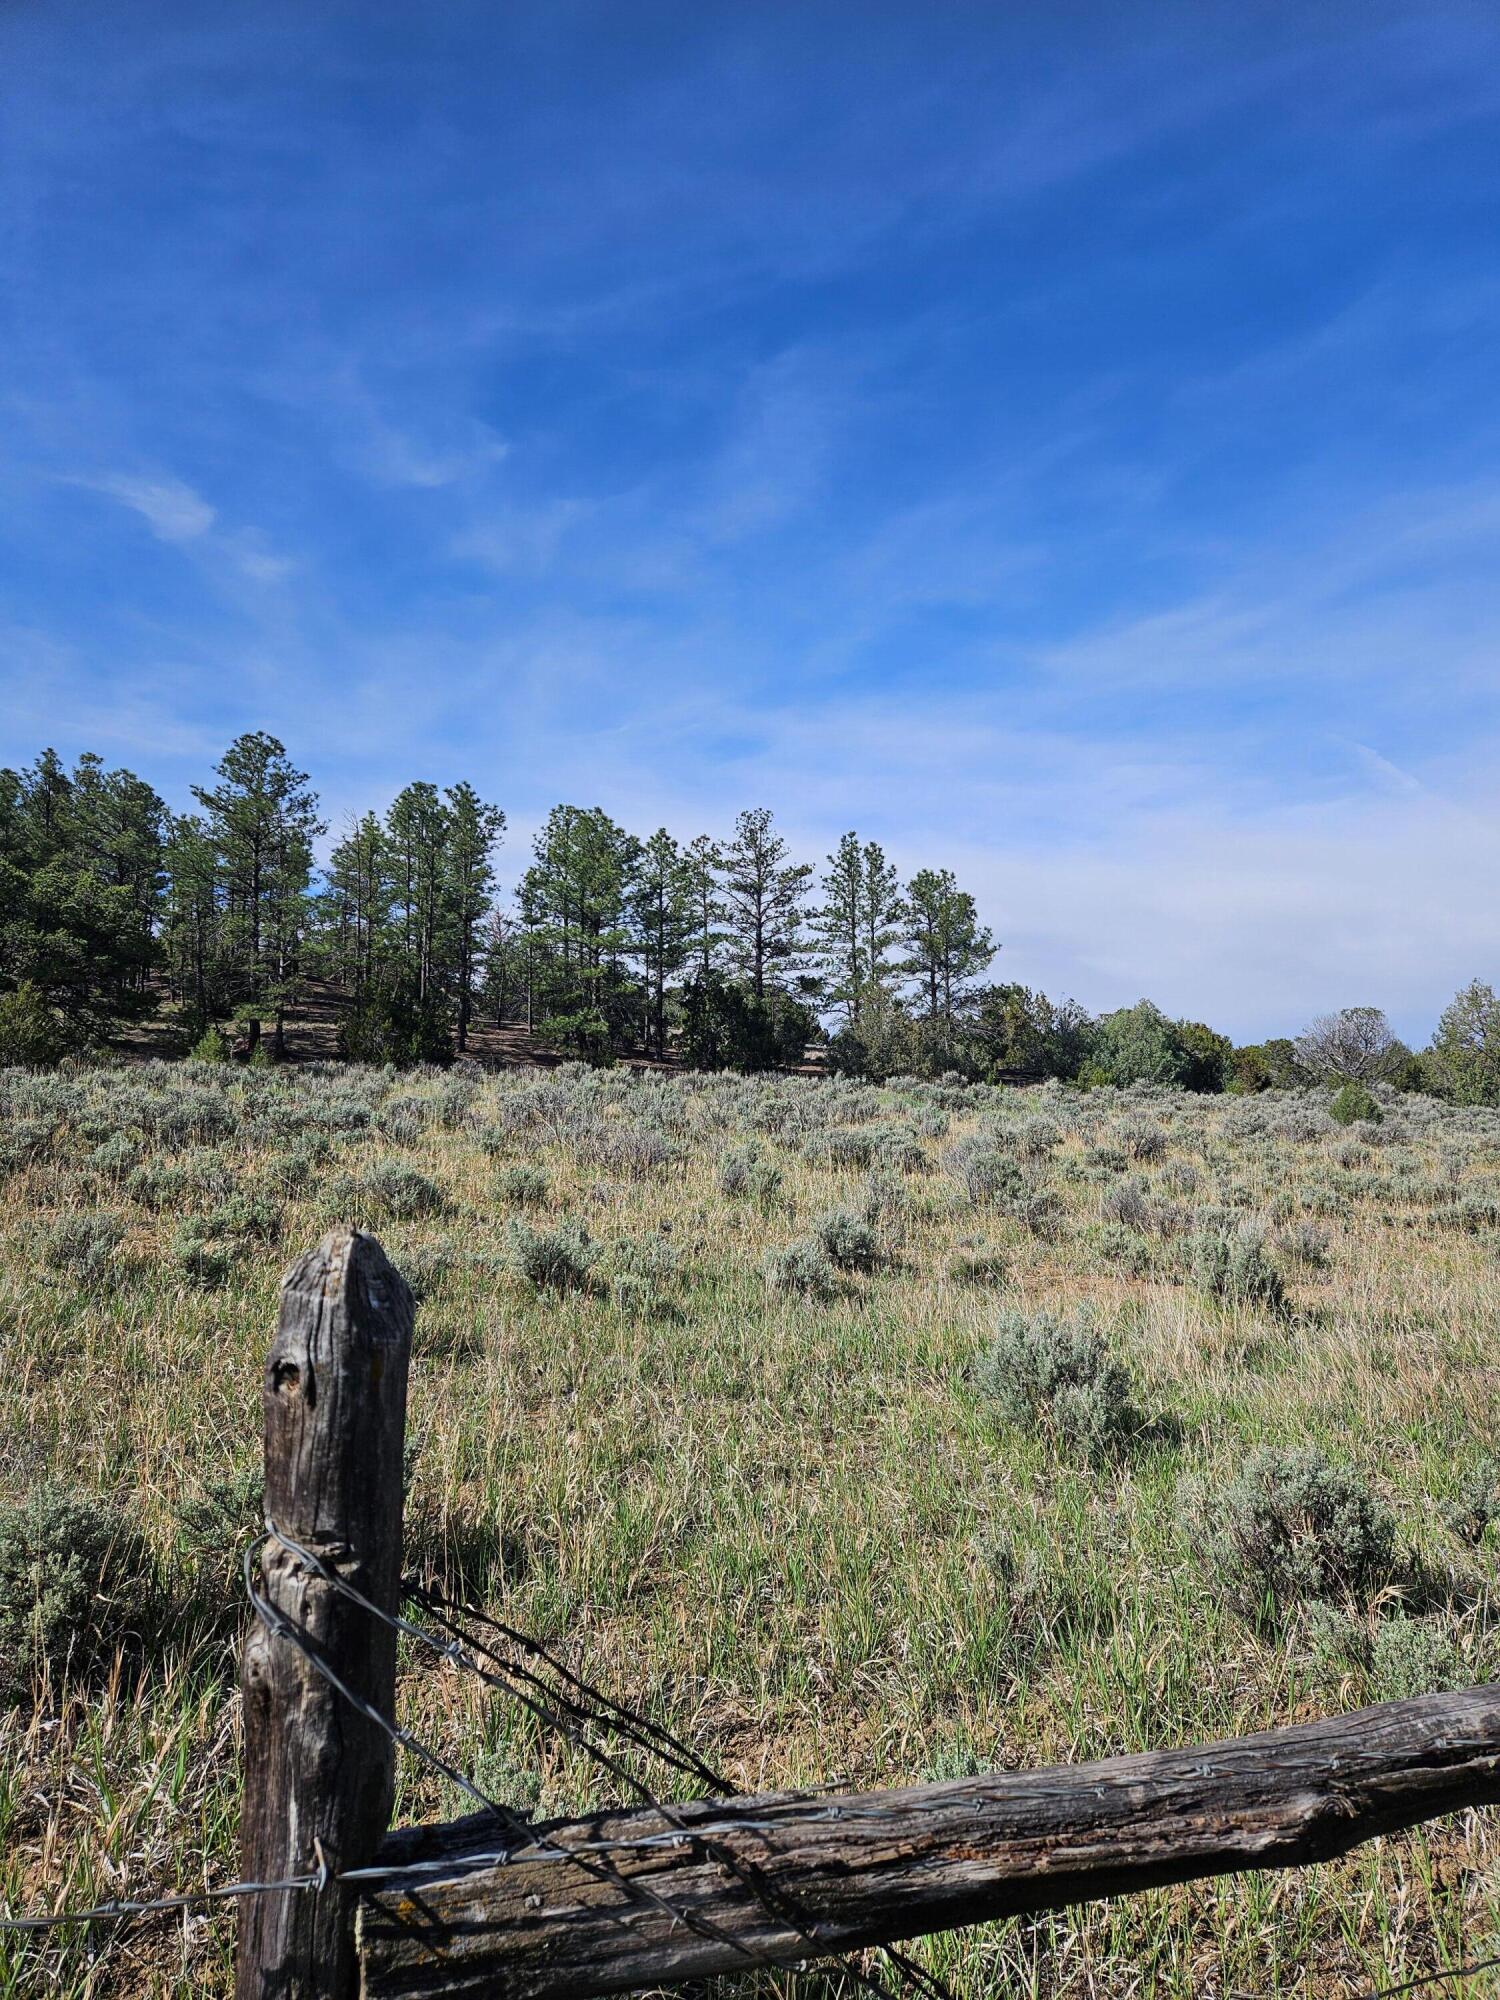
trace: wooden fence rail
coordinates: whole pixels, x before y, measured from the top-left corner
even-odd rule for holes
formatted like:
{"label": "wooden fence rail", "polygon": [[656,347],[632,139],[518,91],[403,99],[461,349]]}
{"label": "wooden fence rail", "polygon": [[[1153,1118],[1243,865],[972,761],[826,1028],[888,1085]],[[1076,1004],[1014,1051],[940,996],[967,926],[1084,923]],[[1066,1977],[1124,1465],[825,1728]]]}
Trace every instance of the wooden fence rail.
{"label": "wooden fence rail", "polygon": [[[889,1791],[737,1798],[534,1824],[522,1841],[490,1815],[388,1833],[391,1740],[328,1685],[293,1639],[260,1625],[246,1642],[246,1878],[368,1865],[400,1871],[364,1887],[271,1897],[242,1913],[236,2000],[550,2000],[639,1989],[918,1937],[951,1927],[1235,1871],[1295,1867],[1335,1856],[1376,1835],[1500,1798],[1500,1685],[1425,1697],[1206,1746]],[[372,1238],[340,1229],[290,1273],[265,1381],[268,1516],[383,1609],[398,1609],[401,1458],[411,1297]],[[280,1618],[388,1720],[393,1712],[394,1653],[389,1632],[276,1544],[267,1551],[265,1596]]]}

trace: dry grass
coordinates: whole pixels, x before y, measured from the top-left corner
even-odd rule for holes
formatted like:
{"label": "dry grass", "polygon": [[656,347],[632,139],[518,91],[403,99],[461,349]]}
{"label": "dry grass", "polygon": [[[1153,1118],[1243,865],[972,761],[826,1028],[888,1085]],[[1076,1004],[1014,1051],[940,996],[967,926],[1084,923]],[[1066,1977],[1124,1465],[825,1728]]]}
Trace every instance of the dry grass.
{"label": "dry grass", "polygon": [[[1500,1673],[1493,1548],[1455,1539],[1444,1516],[1496,1437],[1500,1117],[1409,1101],[1351,1140],[1309,1099],[1225,1100],[550,1072],[485,1078],[304,1069],[288,1076],[152,1066],[62,1078],[3,1077],[0,1311],[9,1384],[0,1439],[4,1500],[51,1479],[116,1496],[142,1527],[163,1574],[165,1604],[103,1685],[47,1681],[0,1728],[0,1894],[28,1907],[226,1879],[234,1867],[233,1551],[253,1516],[258,1384],[281,1266],[348,1208],[422,1288],[413,1385],[409,1551],[423,1569],[498,1605],[623,1697],[659,1714],[746,1787],[836,1780],[881,1783],[1228,1735],[1383,1694],[1371,1654],[1376,1629],[1404,1610],[1463,1681]],[[1494,1826],[1475,1814],[1289,1877],[1231,1880],[931,1941],[920,1950],[964,1994],[1353,1994],[1500,1950]],[[1403,1562],[1380,1602],[1267,1616],[1225,1599],[1183,1508],[1191,1486],[1221,1487],[1257,1444],[1314,1445],[1357,1468],[1397,1514]],[[1090,1304],[1153,1425],[1104,1466],[1049,1436],[1007,1427],[970,1374],[1001,1308]],[[0,1995],[208,1994],[225,1991],[231,1917],[0,1945]],[[402,1717],[521,1806],[570,1807],[600,1796],[594,1775],[521,1718],[412,1656],[402,1672]],[[1212,1301],[1187,1282],[1192,1227],[1258,1217],[1290,1297],[1283,1313]],[[836,1207],[873,1215],[882,1257],[873,1273],[839,1272],[827,1301],[767,1286],[764,1262]],[[602,1246],[584,1288],[534,1292],[513,1271],[510,1215],[543,1230],[573,1218]],[[125,1232],[97,1270],[48,1260],[67,1215],[115,1215]],[[944,1157],[967,1138],[1016,1163],[977,1205]],[[405,1771],[398,1813],[427,1819],[461,1809],[420,1772]],[[725,1195],[720,1170],[747,1143],[781,1175]],[[217,1263],[183,1245],[184,1219],[218,1211]],[[1303,1258],[1286,1232],[1307,1221],[1326,1237],[1326,1264]],[[1134,1158],[1144,1121],[1166,1137],[1157,1157]],[[515,1207],[518,1165],[547,1177]]]}

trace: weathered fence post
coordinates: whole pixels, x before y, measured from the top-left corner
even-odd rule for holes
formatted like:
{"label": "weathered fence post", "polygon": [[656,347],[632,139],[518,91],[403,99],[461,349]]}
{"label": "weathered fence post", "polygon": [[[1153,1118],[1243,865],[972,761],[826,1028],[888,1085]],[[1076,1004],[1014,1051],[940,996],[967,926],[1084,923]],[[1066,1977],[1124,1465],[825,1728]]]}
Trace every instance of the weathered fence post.
{"label": "weathered fence post", "polygon": [[[297,1263],[284,1281],[278,1326],[264,1376],[265,1512],[272,1523],[382,1608],[397,1611],[402,1555],[403,1442],[413,1306],[411,1294],[374,1237],[341,1225]],[[293,1643],[256,1622],[247,1637],[242,1664],[244,1723],[243,1877],[263,1882],[371,1861],[388,1826],[394,1784],[394,1747],[388,1735],[344,1700]],[[235,2000],[349,2000],[355,1990],[352,1892],[333,1882],[317,1892],[284,1892],[245,1898],[240,1907]],[[389,1719],[394,1709],[395,1634],[272,1539],[262,1554],[262,1595],[349,1687]]]}

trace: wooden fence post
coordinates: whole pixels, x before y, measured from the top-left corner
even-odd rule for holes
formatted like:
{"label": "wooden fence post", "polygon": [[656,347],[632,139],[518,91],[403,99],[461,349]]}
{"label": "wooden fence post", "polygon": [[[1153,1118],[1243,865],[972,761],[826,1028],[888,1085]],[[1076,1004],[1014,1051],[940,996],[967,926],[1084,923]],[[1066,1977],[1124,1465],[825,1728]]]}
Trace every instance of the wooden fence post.
{"label": "wooden fence post", "polygon": [[[296,1263],[284,1281],[277,1332],[268,1357],[263,1387],[266,1518],[384,1609],[398,1611],[402,1552],[403,1445],[413,1300],[375,1238],[344,1225]],[[394,1746],[386,1733],[348,1704],[291,1641],[255,1621],[243,1652],[244,1790],[241,1850],[243,1879],[265,1881],[365,1864],[373,1858],[388,1825],[394,1786]],[[352,1892],[334,1883],[323,1890],[247,1896],[240,1906],[235,2000],[352,2000],[356,1977]],[[271,1539],[262,1554],[263,1595],[348,1686],[390,1719],[394,1708],[396,1635]]]}

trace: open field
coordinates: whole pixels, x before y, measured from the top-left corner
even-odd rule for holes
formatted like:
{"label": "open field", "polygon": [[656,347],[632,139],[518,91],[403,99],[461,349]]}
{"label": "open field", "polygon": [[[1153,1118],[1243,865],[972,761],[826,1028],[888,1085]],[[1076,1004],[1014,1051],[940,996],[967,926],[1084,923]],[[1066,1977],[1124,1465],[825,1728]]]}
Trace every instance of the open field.
{"label": "open field", "polygon": [[[12,1908],[161,1893],[234,1874],[238,1553],[256,1529],[260,1367],[284,1264],[345,1213],[374,1230],[419,1293],[407,1530],[411,1562],[563,1649],[591,1677],[670,1723],[742,1786],[898,1782],[1225,1736],[1383,1697],[1500,1677],[1491,1465],[1500,1429],[1500,1115],[1392,1097],[1382,1123],[1340,1129],[1314,1095],[1239,1098],[558,1070],[407,1075],[309,1064],[292,1073],[149,1064],[62,1076],[0,1076],[0,1314],[7,1379],[0,1434],[4,1502],[51,1483],[103,1495],[142,1547],[115,1550],[120,1596],[93,1649],[47,1660],[11,1555],[0,1632],[13,1703],[0,1720],[0,1893]],[[916,1949],[963,1994],[1355,1994],[1500,1951],[1500,1831],[1476,1814],[1289,1877],[1231,1880],[934,1940]],[[224,1992],[233,1918],[196,1917],[125,1932],[0,1941],[0,1996]],[[528,1722],[412,1656],[403,1664],[402,1720],[519,1807],[557,1809],[601,1798],[594,1772]],[[1295,1510],[1285,1543],[1244,1495],[1262,1447],[1318,1451],[1357,1474],[1323,1546]],[[447,1817],[462,1801],[407,1767],[397,1819]],[[1444,1990],[1500,1991],[1494,1971]]]}

